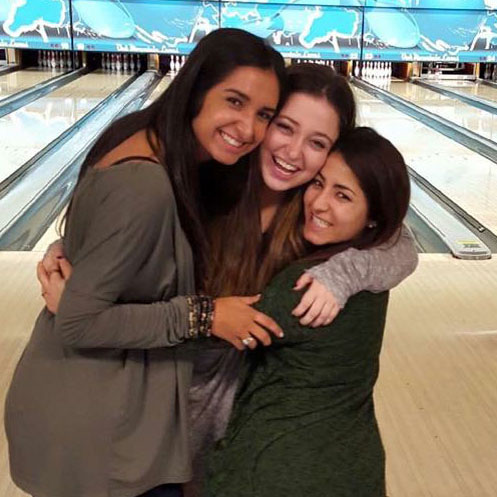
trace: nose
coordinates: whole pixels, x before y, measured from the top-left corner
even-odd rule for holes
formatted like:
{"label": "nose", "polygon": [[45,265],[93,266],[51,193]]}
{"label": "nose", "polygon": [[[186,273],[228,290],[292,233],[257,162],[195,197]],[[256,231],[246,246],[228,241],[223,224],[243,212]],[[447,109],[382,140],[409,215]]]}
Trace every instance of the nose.
{"label": "nose", "polygon": [[286,148],[287,150],[288,159],[291,161],[296,161],[301,158],[303,147],[303,139],[297,136],[293,135],[294,136],[289,137],[289,141]]}
{"label": "nose", "polygon": [[318,213],[322,213],[328,211],[330,207],[330,203],[329,192],[326,192],[326,190],[322,190],[314,197],[312,204],[312,210]]}
{"label": "nose", "polygon": [[238,120],[237,125],[237,129],[239,136],[244,142],[251,143],[255,140],[256,132],[256,115],[252,112],[247,111],[241,113]]}

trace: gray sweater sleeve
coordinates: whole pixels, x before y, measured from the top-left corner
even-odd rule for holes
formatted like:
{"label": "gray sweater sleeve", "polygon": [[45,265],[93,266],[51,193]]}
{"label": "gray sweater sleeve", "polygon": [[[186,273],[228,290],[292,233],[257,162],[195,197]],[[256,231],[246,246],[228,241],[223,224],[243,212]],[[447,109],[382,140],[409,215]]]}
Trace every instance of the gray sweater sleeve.
{"label": "gray sweater sleeve", "polygon": [[176,345],[188,338],[189,305],[186,296],[148,304],[133,304],[119,303],[120,296],[126,289],[131,287],[139,269],[147,260],[156,246],[160,231],[168,228],[168,223],[174,223],[174,199],[171,189],[153,173],[151,168],[143,167],[143,174],[133,176],[132,181],[122,172],[101,173],[88,193],[93,205],[91,221],[81,246],[73,256],[73,272],[66,285],[55,320],[55,331],[65,345],[77,348],[139,348],[143,349]]}
{"label": "gray sweater sleeve", "polygon": [[410,275],[418,265],[418,256],[413,238],[408,228],[404,224],[399,237],[392,242],[388,242],[380,246],[367,250],[348,249],[334,256],[327,261],[311,268],[307,272],[327,287],[333,294],[342,309],[351,296],[363,290],[379,293],[393,288]]}

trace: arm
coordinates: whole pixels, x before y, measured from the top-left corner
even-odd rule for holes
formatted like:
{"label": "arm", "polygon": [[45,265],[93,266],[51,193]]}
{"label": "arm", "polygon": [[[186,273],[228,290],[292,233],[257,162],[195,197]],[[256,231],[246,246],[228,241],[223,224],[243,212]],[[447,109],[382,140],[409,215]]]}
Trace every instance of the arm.
{"label": "arm", "polygon": [[[96,205],[90,229],[74,258],[72,272],[68,280],[62,282],[59,271],[48,274],[40,264],[39,271],[44,274],[42,285],[50,294],[50,300],[53,304],[51,311],[56,313],[55,328],[65,346],[84,348],[152,348],[176,345],[205,332],[227,341],[239,349],[245,348],[242,341],[248,334],[255,336],[266,346],[271,342],[268,330],[279,337],[281,330],[275,322],[251,307],[258,297],[228,297],[217,299],[214,313],[210,312],[212,301],[209,297],[179,296],[167,301],[125,304],[118,302],[124,291],[133,285],[137,272],[157,248],[160,230],[169,230],[166,235],[172,242],[161,247],[161,257],[174,257],[173,230],[175,205],[172,190],[163,171],[161,176],[148,167],[136,166],[139,171],[118,166],[120,170],[98,178],[99,184],[91,192],[91,202]],[[170,274],[175,275],[174,262]],[[70,264],[64,260],[63,267]]]}
{"label": "arm", "polygon": [[[378,344],[383,331],[389,294],[385,292],[375,294],[368,292],[362,292],[353,296],[334,322],[316,331],[307,326],[302,326],[297,318],[291,315],[291,310],[296,304],[300,297],[299,293],[292,290],[292,283],[297,275],[301,273],[303,266],[299,264],[294,264],[275,277],[263,292],[261,301],[257,304],[257,308],[277,320],[285,331],[285,338],[274,343],[272,347],[289,346],[300,343],[306,343],[306,351],[314,347],[330,347],[328,351],[324,356],[326,362],[331,357],[335,357],[336,362],[347,362],[358,354],[357,349],[371,351],[370,346],[372,342]],[[376,346],[375,353],[379,350]]]}
{"label": "arm", "polygon": [[[191,334],[188,324],[189,313],[194,311],[194,304],[185,297],[176,297],[169,301],[146,304],[118,304],[121,294],[131,286],[138,271],[151,255],[159,238],[160,231],[166,224],[171,230],[174,219],[174,197],[165,177],[152,166],[120,166],[119,170],[101,172],[95,180],[91,194],[96,205],[90,227],[72,262],[73,272],[66,284],[55,320],[55,330],[65,345],[75,347],[149,348],[175,345],[188,339]],[[173,252],[164,247],[165,257],[172,257]]]}
{"label": "arm", "polygon": [[418,263],[418,256],[412,236],[407,227],[403,226],[399,238],[392,243],[390,242],[368,250],[349,249],[334,256],[325,262],[307,270],[308,274],[322,283],[332,292],[342,309],[350,297],[362,290],[366,290],[378,293],[393,288],[410,275],[415,269]]}

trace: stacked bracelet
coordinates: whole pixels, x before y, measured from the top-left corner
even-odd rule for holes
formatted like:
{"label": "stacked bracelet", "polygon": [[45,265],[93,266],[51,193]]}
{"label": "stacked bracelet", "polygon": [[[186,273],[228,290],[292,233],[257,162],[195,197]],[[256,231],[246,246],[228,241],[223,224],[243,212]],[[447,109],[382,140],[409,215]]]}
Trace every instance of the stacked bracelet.
{"label": "stacked bracelet", "polygon": [[199,336],[203,336],[207,337],[211,336],[214,311],[214,300],[212,297],[204,296],[200,296],[187,296],[187,301],[189,309],[189,329],[188,334],[190,338],[196,338]]}

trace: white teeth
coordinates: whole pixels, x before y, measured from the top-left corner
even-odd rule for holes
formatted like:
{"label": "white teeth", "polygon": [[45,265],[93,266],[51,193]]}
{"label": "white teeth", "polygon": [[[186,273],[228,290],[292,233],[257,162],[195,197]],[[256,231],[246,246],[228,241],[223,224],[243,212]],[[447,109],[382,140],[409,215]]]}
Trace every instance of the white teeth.
{"label": "white teeth", "polygon": [[318,226],[324,228],[326,228],[331,226],[331,224],[325,221],[318,217],[313,214],[312,217],[312,221]]}
{"label": "white teeth", "polygon": [[243,142],[241,142],[235,139],[222,131],[220,131],[220,134],[223,139],[230,145],[236,147],[241,147],[243,144]]}
{"label": "white teeth", "polygon": [[274,158],[275,162],[282,168],[287,171],[290,172],[294,172],[298,171],[298,167],[297,167],[286,162],[279,158],[275,157]]}

